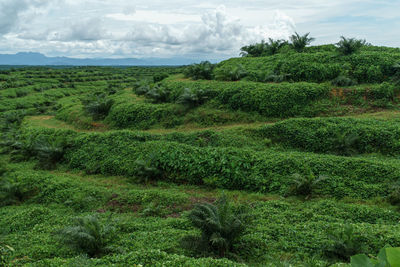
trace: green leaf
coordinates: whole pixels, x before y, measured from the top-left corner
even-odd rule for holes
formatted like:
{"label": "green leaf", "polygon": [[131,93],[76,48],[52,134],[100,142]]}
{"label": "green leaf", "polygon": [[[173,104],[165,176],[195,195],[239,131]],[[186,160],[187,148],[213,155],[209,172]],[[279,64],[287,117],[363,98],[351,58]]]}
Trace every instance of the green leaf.
{"label": "green leaf", "polygon": [[350,264],[351,262],[351,267],[375,267],[375,266],[372,262],[366,255],[362,254],[357,254],[359,255],[352,256],[351,259]]}

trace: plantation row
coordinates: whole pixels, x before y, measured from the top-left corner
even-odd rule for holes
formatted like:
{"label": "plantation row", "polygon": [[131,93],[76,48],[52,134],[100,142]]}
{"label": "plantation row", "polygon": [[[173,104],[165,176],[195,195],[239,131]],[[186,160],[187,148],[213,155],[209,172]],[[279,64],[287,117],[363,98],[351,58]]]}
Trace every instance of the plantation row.
{"label": "plantation row", "polygon": [[[141,264],[145,266],[161,266],[167,262],[176,266],[248,266],[225,259],[191,258],[182,245],[182,237],[197,233],[184,217],[170,217],[169,214],[184,213],[193,205],[193,188],[177,187],[168,187],[167,190],[154,187],[141,188],[128,183],[125,184],[115,176],[113,183],[105,183],[104,177],[82,177],[78,175],[58,172],[50,173],[31,169],[32,164],[9,164],[7,173],[8,181],[14,185],[20,193],[17,199],[12,199],[20,205],[2,207],[0,214],[4,218],[0,222],[1,228],[8,233],[5,241],[15,249],[16,259],[15,264],[26,264],[30,266],[67,266],[71,264],[90,266],[116,264],[120,266],[124,265]],[[387,244],[400,246],[400,238],[398,226],[399,214],[390,209],[368,205],[354,204],[331,200],[320,200],[305,202],[294,200],[276,200],[262,201],[262,195],[247,196],[242,193],[233,193],[245,201],[252,200],[249,225],[234,249],[241,258],[252,264],[269,262],[271,267],[279,263],[279,256],[286,256],[293,264],[300,266],[301,262],[313,256],[319,258],[310,262],[323,266],[338,259],[345,260],[355,252],[374,253]],[[57,234],[61,227],[68,224],[72,217],[78,214],[91,214],[96,213],[102,225],[107,225],[114,232],[103,240],[115,253],[98,258],[86,258],[78,257],[75,251],[65,246],[61,246]],[[343,247],[339,243],[344,240],[354,244]],[[349,237],[343,237],[343,228],[350,232]],[[111,211],[115,212],[110,222]],[[23,234],[25,238],[19,238]]]}
{"label": "plantation row", "polygon": [[[400,165],[395,161],[361,158],[355,158],[294,152],[280,152],[266,148],[260,151],[244,147],[203,147],[197,136],[187,137],[176,135],[171,135],[160,140],[150,140],[161,138],[136,134],[130,131],[88,134],[62,130],[35,128],[26,128],[13,148],[22,158],[34,157],[39,160],[39,165],[43,167],[53,167],[57,162],[64,161],[70,168],[83,170],[88,173],[95,173],[130,176],[140,181],[160,180],[198,185],[207,185],[212,187],[274,193],[282,195],[290,195],[292,187],[295,183],[294,173],[310,179],[314,176],[324,175],[328,177],[312,189],[319,195],[328,195],[336,198],[349,197],[365,199],[377,197],[390,197],[396,202],[397,187],[396,183],[400,176]],[[221,143],[229,144],[225,138]],[[235,144],[238,140],[230,142]]]}

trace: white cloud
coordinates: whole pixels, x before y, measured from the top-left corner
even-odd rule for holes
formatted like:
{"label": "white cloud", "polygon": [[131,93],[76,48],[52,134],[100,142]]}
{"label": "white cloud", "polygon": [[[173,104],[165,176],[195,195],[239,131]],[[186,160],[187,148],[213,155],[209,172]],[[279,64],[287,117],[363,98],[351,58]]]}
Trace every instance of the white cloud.
{"label": "white cloud", "polygon": [[[163,0],[135,0],[134,3],[123,0],[106,1],[102,0],[0,0],[0,53],[12,53],[20,51],[33,51],[53,55],[88,57],[100,56],[109,57],[147,57],[194,56],[206,59],[237,56],[241,46],[269,38],[286,38],[296,30],[302,33],[311,32],[312,36],[317,38],[316,43],[336,42],[341,34],[365,38],[370,42],[391,45],[400,45],[400,39],[397,28],[388,26],[400,24],[395,22],[397,11],[400,7],[400,3],[388,0],[379,1],[343,0],[332,1],[324,0],[289,0],[285,1],[259,0],[244,1],[238,0],[206,0],[201,2],[192,0],[171,0],[167,2]],[[338,18],[351,16],[357,19],[365,17],[377,20],[377,25],[336,20]]]}

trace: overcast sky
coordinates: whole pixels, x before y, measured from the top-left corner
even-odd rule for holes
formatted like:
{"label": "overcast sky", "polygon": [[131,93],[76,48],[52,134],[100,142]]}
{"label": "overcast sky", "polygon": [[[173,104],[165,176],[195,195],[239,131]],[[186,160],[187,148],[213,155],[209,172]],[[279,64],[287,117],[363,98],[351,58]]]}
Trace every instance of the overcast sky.
{"label": "overcast sky", "polygon": [[207,59],[220,59],[238,55],[241,46],[269,38],[286,38],[295,31],[302,34],[309,32],[316,38],[315,44],[331,43],[337,42],[340,36],[363,38],[372,44],[400,47],[400,0],[361,1],[351,0],[290,0],[286,1],[252,0],[243,1],[201,0],[131,0],[0,0],[0,53],[14,53],[24,51],[41,52],[48,56],[91,57],[187,57]]}

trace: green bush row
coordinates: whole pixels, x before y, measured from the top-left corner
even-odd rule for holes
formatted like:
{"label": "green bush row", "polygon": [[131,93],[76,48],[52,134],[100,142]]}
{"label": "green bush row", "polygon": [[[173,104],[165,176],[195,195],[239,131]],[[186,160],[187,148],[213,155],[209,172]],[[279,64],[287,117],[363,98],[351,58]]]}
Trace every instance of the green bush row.
{"label": "green bush row", "polygon": [[342,154],[347,152],[362,153],[373,153],[378,152],[386,154],[397,155],[400,153],[400,121],[390,121],[371,119],[337,118],[299,118],[297,119],[291,119],[287,120],[263,127],[260,131],[262,135],[287,146],[307,151],[322,153],[335,153]]}
{"label": "green bush row", "polygon": [[209,96],[219,103],[225,105],[234,110],[253,111],[265,116],[274,117],[286,117],[299,115],[306,111],[307,107],[315,101],[329,97],[330,89],[328,85],[321,85],[313,83],[299,83],[293,84],[289,83],[271,84],[267,84],[251,82],[231,82],[201,81],[196,82],[167,79],[162,83],[171,91],[169,101],[176,101],[183,93],[185,88],[191,88],[192,91],[197,92],[197,91],[208,92]]}
{"label": "green bush row", "polygon": [[33,143],[36,138],[54,140],[61,137],[66,139],[62,142],[66,146],[64,160],[71,168],[84,170],[89,173],[97,173],[117,175],[133,176],[137,174],[136,160],[150,160],[152,167],[157,169],[161,174],[158,179],[166,180],[178,183],[205,184],[214,187],[286,194],[293,182],[292,174],[297,173],[307,174],[307,165],[315,175],[325,175],[329,178],[324,180],[316,190],[316,194],[331,195],[338,198],[348,196],[365,199],[380,196],[384,197],[389,196],[392,184],[400,178],[399,174],[400,166],[396,163],[373,159],[352,158],[329,155],[318,155],[309,153],[289,152],[278,152],[270,150],[258,151],[247,148],[241,148],[197,147],[181,143],[166,141],[146,141],[146,139],[128,131],[104,133],[79,134],[69,131],[36,128],[38,129],[27,128],[22,136],[22,143],[26,142],[28,149],[27,153],[35,157],[41,156],[29,150],[29,143]]}
{"label": "green bush row", "polygon": [[247,79],[256,80],[264,73],[280,75],[287,75],[287,79],[293,81],[321,82],[333,80],[341,74],[353,79],[361,83],[370,83],[387,81],[394,73],[394,64],[400,61],[400,54],[396,51],[392,52],[380,51],[364,51],[348,56],[342,56],[332,52],[301,53],[285,54],[278,54],[271,56],[254,58],[250,57],[238,58],[232,58],[222,62],[217,65],[214,71],[216,73],[228,73],[235,68],[240,65],[246,73]]}

